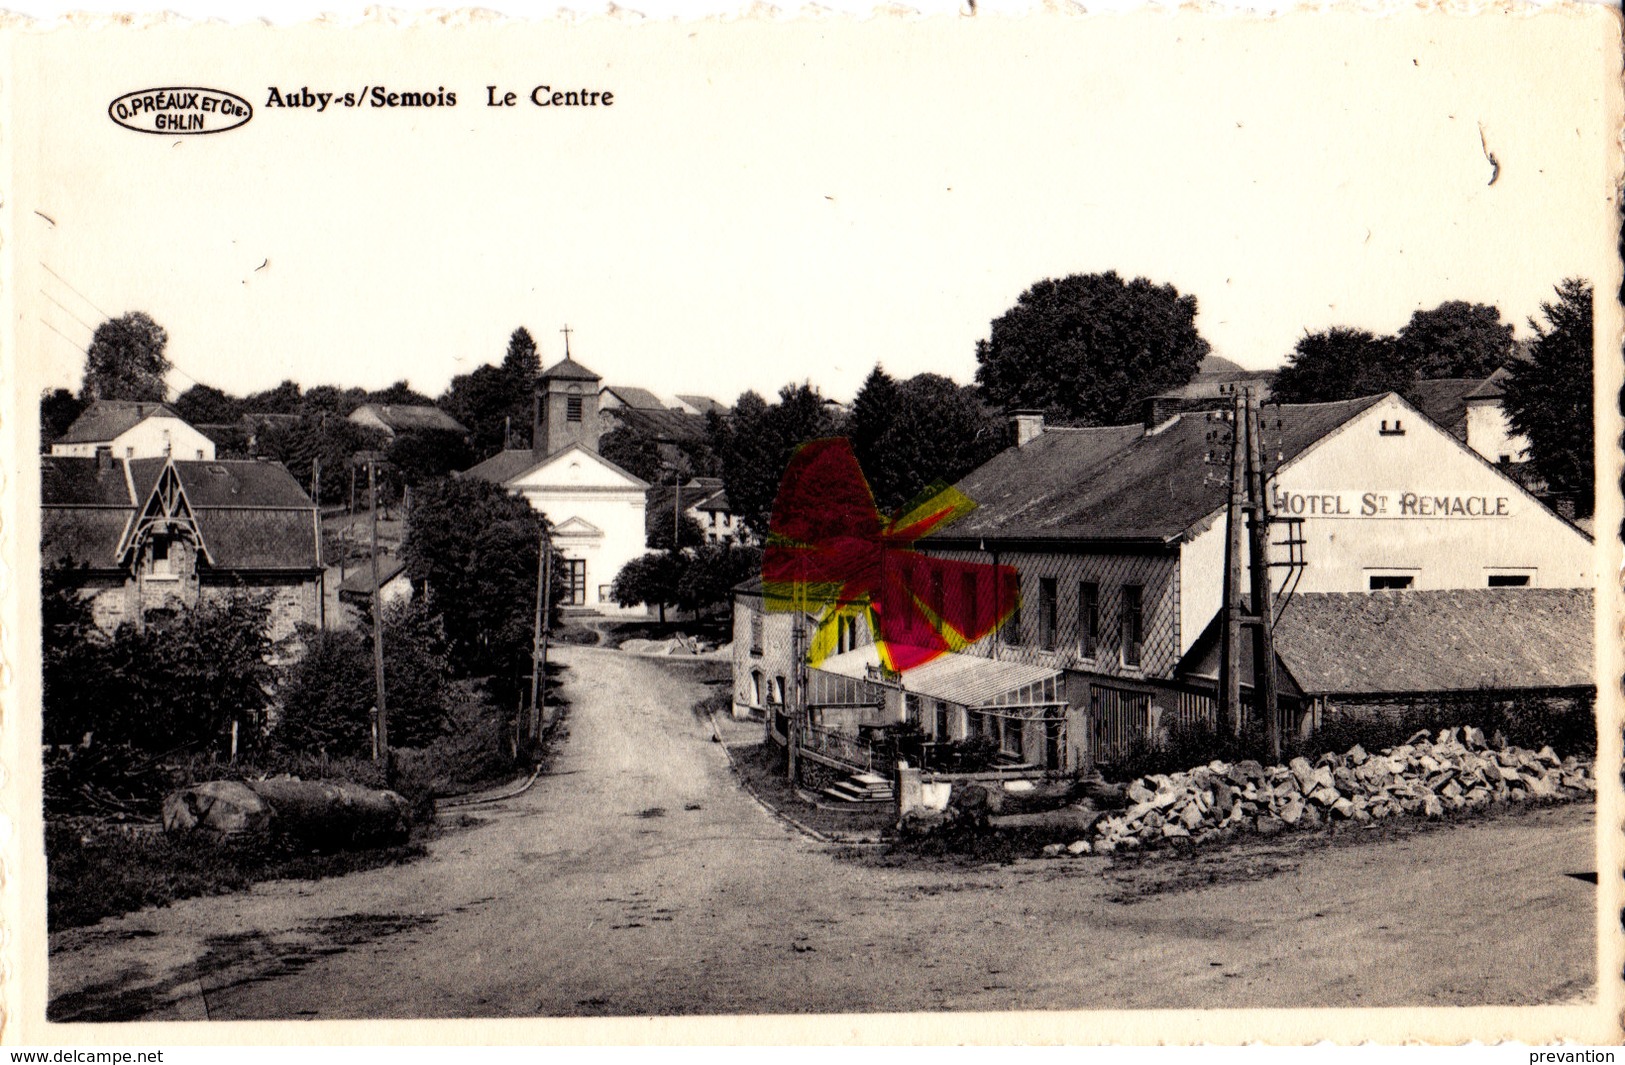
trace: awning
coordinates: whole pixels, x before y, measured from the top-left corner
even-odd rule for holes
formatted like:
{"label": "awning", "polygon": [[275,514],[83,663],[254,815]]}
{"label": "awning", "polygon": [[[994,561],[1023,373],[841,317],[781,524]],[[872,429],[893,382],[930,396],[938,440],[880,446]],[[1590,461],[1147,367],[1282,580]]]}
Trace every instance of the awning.
{"label": "awning", "polygon": [[[971,655],[946,653],[901,674],[903,690],[970,707],[984,706],[1025,687],[1061,677],[1060,670],[1025,663],[995,660]],[[827,658],[817,667],[820,671],[862,681],[880,662],[878,647],[870,645]]]}

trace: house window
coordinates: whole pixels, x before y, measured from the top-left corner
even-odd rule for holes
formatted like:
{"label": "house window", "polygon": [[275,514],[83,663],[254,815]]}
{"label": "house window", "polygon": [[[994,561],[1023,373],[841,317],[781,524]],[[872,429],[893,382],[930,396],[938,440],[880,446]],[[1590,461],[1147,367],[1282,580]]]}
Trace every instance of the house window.
{"label": "house window", "polygon": [[949,710],[947,702],[938,700],[935,704],[934,727],[933,736],[940,741],[947,740],[949,736]]}
{"label": "house window", "polygon": [[760,708],[763,703],[763,674],[758,670],[753,670],[750,675],[750,703],[752,707]]}
{"label": "house window", "polygon": [[1039,582],[1039,645],[1046,650],[1054,650],[1056,646],[1057,612],[1057,581],[1052,578],[1041,578]]}
{"label": "house window", "polygon": [[1009,614],[1001,633],[1001,639],[1007,644],[1014,645],[1019,643],[1021,639],[1021,604],[1019,594],[1020,582],[1019,575],[1016,581],[1017,594],[1016,601],[1012,604],[1000,604],[1009,609]]}
{"label": "house window", "polygon": [[772,697],[774,702],[778,705],[785,705],[786,701],[785,694],[785,678],[781,675],[774,677],[772,687]]}
{"label": "house window", "polygon": [[1023,755],[1024,745],[1024,722],[1018,719],[998,719],[993,720],[1003,725],[1000,729],[999,744],[1001,753],[1019,758]]}
{"label": "house window", "polygon": [[566,418],[568,422],[575,423],[581,422],[583,418],[583,401],[581,397],[571,396],[566,399]]}
{"label": "house window", "polygon": [[1122,601],[1120,621],[1120,633],[1123,665],[1138,667],[1142,662],[1143,639],[1143,588],[1139,585],[1124,585],[1122,589]]}
{"label": "house window", "polygon": [[135,450],[133,446],[127,446],[126,449],[126,457],[129,458],[134,457]]}
{"label": "house window", "polygon": [[161,537],[151,540],[151,565],[149,571],[149,578],[160,580],[172,580],[178,577],[175,567],[175,561],[171,552],[171,540]]}
{"label": "house window", "polygon": [[576,606],[585,605],[587,589],[586,560],[578,559],[565,559],[565,571],[563,575],[565,582],[563,604]]}
{"label": "house window", "polygon": [[1096,656],[1099,634],[1099,585],[1094,582],[1081,582],[1079,586],[1079,651],[1082,658],[1091,659]]}
{"label": "house window", "polygon": [[196,459],[200,461],[204,460],[204,452],[201,448],[196,451]]}
{"label": "house window", "polygon": [[1414,580],[1414,574],[1370,574],[1369,579],[1369,590],[1399,590],[1412,588]]}
{"label": "house window", "polygon": [[750,655],[759,657],[763,652],[763,640],[764,618],[760,613],[752,613],[750,617]]}
{"label": "house window", "polygon": [[612,601],[612,585],[600,584],[598,587],[598,602],[605,603]]}
{"label": "house window", "polygon": [[1492,588],[1499,587],[1526,587],[1530,585],[1530,574],[1497,573],[1488,575],[1487,586]]}

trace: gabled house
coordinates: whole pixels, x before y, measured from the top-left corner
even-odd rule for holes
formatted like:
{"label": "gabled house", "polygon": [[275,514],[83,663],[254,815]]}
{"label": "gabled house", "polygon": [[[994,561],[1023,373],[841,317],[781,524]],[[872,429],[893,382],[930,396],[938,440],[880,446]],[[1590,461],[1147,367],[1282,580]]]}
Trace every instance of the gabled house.
{"label": "gabled house", "polygon": [[164,403],[109,400],[95,400],[51,446],[51,456],[92,458],[100,454],[119,459],[173,456],[178,459],[209,460],[216,457],[216,442],[183,419],[174,409]]}
{"label": "gabled house", "polygon": [[42,565],[73,564],[75,579],[91,599],[97,625],[110,630],[125,621],[139,625],[150,610],[185,610],[205,598],[241,589],[271,596],[273,638],[284,639],[301,623],[321,624],[323,606],[319,519],[315,505],[280,463],[236,460],[115,459],[104,454],[93,458],[48,456],[42,459]]}
{"label": "gabled house", "polygon": [[[1228,422],[1221,412],[1197,412],[1142,424],[1080,429],[1045,429],[1037,416],[1025,414],[1018,444],[969,474],[956,486],[979,504],[968,516],[917,543],[918,550],[937,557],[1012,566],[1019,572],[1020,596],[1006,627],[965,650],[966,654],[1043,666],[1058,673],[1067,710],[1059,769],[1076,767],[1148,730],[1153,719],[1208,712],[1212,694],[1180,684],[1177,666],[1222,607]],[[1363,594],[1381,590],[1432,590],[1512,587],[1587,588],[1594,582],[1593,542],[1500,470],[1395,394],[1332,403],[1265,407],[1263,426],[1271,473],[1270,510],[1303,546],[1296,592]],[[1288,571],[1271,573],[1277,592]],[[921,588],[926,598],[956,591]]]}

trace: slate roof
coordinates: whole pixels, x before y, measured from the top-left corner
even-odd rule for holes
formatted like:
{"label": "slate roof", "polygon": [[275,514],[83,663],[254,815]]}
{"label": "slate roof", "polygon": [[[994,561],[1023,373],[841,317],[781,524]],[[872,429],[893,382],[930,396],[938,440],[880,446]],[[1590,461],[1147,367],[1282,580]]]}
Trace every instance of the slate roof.
{"label": "slate roof", "polygon": [[476,478],[502,484],[534,467],[544,457],[530,449],[506,449],[460,473],[459,476]]}
{"label": "slate roof", "polygon": [[692,394],[677,394],[676,399],[694,408],[702,415],[714,412],[720,414],[727,412],[728,407],[720,402],[710,397]]}
{"label": "slate roof", "polygon": [[1229,395],[1233,387],[1244,384],[1253,385],[1263,400],[1268,401],[1275,375],[1274,371],[1249,371],[1238,367],[1231,370],[1201,371],[1186,384],[1154,397],[1160,399],[1179,399],[1183,400],[1214,399]]}
{"label": "slate roof", "polygon": [[452,431],[466,434],[470,431],[450,415],[434,406],[418,405],[364,404],[357,408],[355,413],[370,412],[394,432],[402,432],[432,430]]}
{"label": "slate roof", "polygon": [[112,440],[149,417],[158,414],[179,418],[179,413],[165,403],[106,400],[97,400],[90,404],[55,443],[98,443]]}
{"label": "slate roof", "polygon": [[1481,382],[1478,387],[1468,394],[1467,399],[1479,399],[1500,398],[1504,396],[1504,385],[1511,375],[1507,367],[1501,367]]}
{"label": "slate roof", "polygon": [[[1201,413],[1186,413],[1149,436],[1140,424],[1102,428],[1049,429],[1023,447],[1010,447],[962,479],[956,486],[979,504],[975,511],[921,543],[989,539],[1022,541],[1066,540],[1173,542],[1224,504],[1223,471],[1203,461],[1209,452],[1227,456],[1228,448],[1207,438],[1216,425]],[[1343,402],[1271,407],[1266,418],[1272,447],[1288,460],[1385,397],[1373,396]]]}
{"label": "slate roof", "polygon": [[[363,563],[356,571],[347,576],[339,586],[339,595],[344,596],[354,595],[370,596],[373,588],[371,580],[371,564]],[[381,558],[379,560],[378,587],[382,588],[404,572],[405,562],[398,558]]]}
{"label": "slate roof", "polygon": [[604,391],[613,393],[628,407],[639,409],[663,410],[667,406],[660,398],[648,390],[633,386],[607,386]]}
{"label": "slate roof", "polygon": [[1475,378],[1468,379],[1453,378],[1414,381],[1405,391],[1405,397],[1427,417],[1459,438],[1465,438],[1467,398],[1474,394],[1486,384],[1485,379]]}
{"label": "slate roof", "polygon": [[[280,463],[234,460],[205,461],[172,461],[216,570],[317,570],[319,546],[315,505]],[[42,557],[47,566],[67,557],[100,570],[119,567],[118,550],[125,531],[149,497],[169,459],[157,458],[116,461],[105,467],[97,458],[42,458]]]}
{"label": "slate roof", "polygon": [[1277,655],[1305,692],[1312,694],[1361,694],[1583,687],[1596,684],[1593,650],[1593,597],[1591,589],[1475,588],[1437,591],[1386,591],[1366,593],[1300,593],[1292,599],[1275,630]]}
{"label": "slate roof", "polygon": [[557,379],[591,381],[596,382],[601,380],[600,376],[567,356],[551,367],[543,371],[540,376],[541,380]]}
{"label": "slate roof", "polygon": [[699,510],[705,512],[730,512],[731,510],[726,492],[722,490],[716,490],[694,506]]}
{"label": "slate roof", "polygon": [[707,424],[704,416],[673,410],[650,410],[628,407],[609,408],[604,412],[617,419],[628,428],[641,433],[658,442],[696,442],[704,440],[707,434]]}

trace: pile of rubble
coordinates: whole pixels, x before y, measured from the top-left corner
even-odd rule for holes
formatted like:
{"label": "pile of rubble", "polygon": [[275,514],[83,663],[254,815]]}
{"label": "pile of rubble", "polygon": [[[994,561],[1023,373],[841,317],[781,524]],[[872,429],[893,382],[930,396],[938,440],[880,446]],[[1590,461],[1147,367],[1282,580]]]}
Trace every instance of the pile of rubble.
{"label": "pile of rubble", "polygon": [[1127,809],[1103,817],[1094,824],[1093,838],[1045,847],[1047,856],[1105,853],[1140,848],[1172,839],[1202,840],[1246,831],[1269,835],[1290,829],[1314,827],[1332,819],[1365,822],[1404,815],[1442,816],[1448,811],[1487,807],[1493,803],[1568,799],[1594,793],[1596,785],[1589,763],[1572,757],[1561,759],[1547,746],[1536,752],[1502,744],[1490,745],[1480,730],[1452,728],[1431,739],[1428,731],[1417,732],[1405,744],[1371,755],[1357,745],[1344,754],[1325,753],[1314,764],[1299,756],[1285,766],[1265,767],[1255,761],[1215,762],[1184,772],[1143,777],[1126,786]]}

